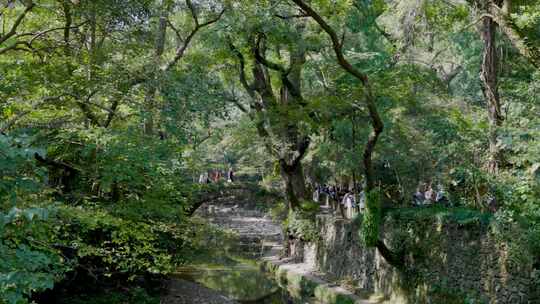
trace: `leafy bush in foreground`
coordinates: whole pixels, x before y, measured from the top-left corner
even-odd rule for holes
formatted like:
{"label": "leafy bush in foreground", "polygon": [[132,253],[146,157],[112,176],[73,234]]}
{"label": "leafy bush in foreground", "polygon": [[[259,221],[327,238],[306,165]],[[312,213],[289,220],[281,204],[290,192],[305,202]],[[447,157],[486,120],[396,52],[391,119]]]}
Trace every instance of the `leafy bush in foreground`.
{"label": "leafy bush in foreground", "polygon": [[73,283],[73,278],[85,281],[86,289],[90,286],[98,287],[102,284],[113,283],[120,284],[150,275],[160,275],[169,273],[180,260],[175,258],[183,246],[189,247],[193,231],[188,223],[184,225],[164,222],[147,222],[130,220],[115,216],[101,208],[79,208],[59,204],[49,208],[13,209],[7,213],[0,213],[0,290],[0,303],[26,303],[34,294],[53,288],[59,281],[66,280],[66,284]]}
{"label": "leafy bush in foreground", "polygon": [[26,303],[25,299],[33,293],[53,288],[55,282],[59,281],[70,268],[70,263],[64,259],[59,250],[55,249],[48,241],[52,236],[50,223],[49,210],[36,208],[22,210],[14,208],[7,213],[0,213],[0,258],[0,303]]}

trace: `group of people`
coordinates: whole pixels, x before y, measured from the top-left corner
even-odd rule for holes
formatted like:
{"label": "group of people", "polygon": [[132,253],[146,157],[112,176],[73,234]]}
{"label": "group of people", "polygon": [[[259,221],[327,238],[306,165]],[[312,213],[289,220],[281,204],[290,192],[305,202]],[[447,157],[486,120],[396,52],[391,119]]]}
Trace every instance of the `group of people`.
{"label": "group of people", "polygon": [[443,204],[447,204],[449,202],[446,194],[442,185],[438,183],[437,190],[433,189],[432,183],[427,184],[422,182],[417,188],[415,193],[413,195],[413,205],[418,206],[422,206],[431,205],[435,203]]}
{"label": "group of people", "polygon": [[[364,212],[366,207],[366,194],[363,186],[359,184],[354,187],[343,187],[331,185],[318,185],[314,186],[313,201],[323,203],[335,214],[339,214],[344,218],[353,218],[356,214]],[[436,189],[433,188],[432,183],[420,183],[412,197],[413,206],[426,206],[434,204],[438,204],[449,205],[449,200],[447,194],[441,184],[437,185]]]}
{"label": "group of people", "polygon": [[338,213],[344,218],[353,218],[358,213],[362,213],[365,209],[366,197],[361,185],[357,185],[356,190],[351,188],[348,189],[344,187],[323,185],[316,185],[313,194],[313,201],[317,202],[321,202],[323,196],[326,207],[331,208],[333,213]]}
{"label": "group of people", "polygon": [[[224,175],[222,171],[218,169],[214,169],[201,173],[199,177],[199,183],[204,184],[215,183],[219,183],[224,177]],[[229,168],[226,173],[226,181],[230,183],[234,182],[235,178],[235,174],[232,167],[229,167]]]}

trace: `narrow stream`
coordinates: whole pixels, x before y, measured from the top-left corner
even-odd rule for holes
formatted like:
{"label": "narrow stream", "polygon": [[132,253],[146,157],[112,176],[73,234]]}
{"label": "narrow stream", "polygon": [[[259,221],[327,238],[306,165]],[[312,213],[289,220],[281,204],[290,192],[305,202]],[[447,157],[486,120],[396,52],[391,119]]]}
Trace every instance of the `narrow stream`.
{"label": "narrow stream", "polygon": [[252,200],[243,198],[246,194],[237,194],[233,196],[224,196],[218,201],[201,206],[196,214],[207,220],[220,229],[233,231],[237,237],[227,238],[209,238],[206,245],[211,251],[204,255],[197,255],[196,260],[177,271],[176,276],[182,279],[198,283],[208,288],[216,291],[239,303],[250,304],[318,304],[314,299],[302,299],[293,296],[294,292],[288,292],[286,287],[279,286],[270,274],[263,272],[257,264],[255,260],[269,253],[273,249],[262,244],[272,244],[280,245],[282,236],[280,224],[272,221],[265,212],[257,209]]}
{"label": "narrow stream", "polygon": [[240,303],[247,304],[302,304],[306,303],[313,304],[319,303],[312,299],[305,299],[295,298],[285,289],[279,286],[268,274],[261,271],[257,265],[249,261],[235,260],[236,263],[227,265],[206,265],[202,264],[198,265],[192,265],[178,270],[176,276],[183,279],[199,283],[208,288],[215,290]]}

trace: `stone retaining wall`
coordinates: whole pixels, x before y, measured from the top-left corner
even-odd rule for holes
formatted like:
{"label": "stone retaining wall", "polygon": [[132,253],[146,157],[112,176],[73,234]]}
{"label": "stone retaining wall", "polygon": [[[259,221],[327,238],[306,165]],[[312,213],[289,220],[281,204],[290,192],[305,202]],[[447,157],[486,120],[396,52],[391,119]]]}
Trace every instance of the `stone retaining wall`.
{"label": "stone retaining wall", "polygon": [[467,225],[434,219],[411,223],[388,219],[384,226],[383,239],[393,249],[401,248],[405,254],[409,271],[399,272],[392,267],[372,248],[364,248],[359,235],[360,220],[353,221],[337,219],[327,216],[319,216],[316,222],[321,235],[317,242],[305,245],[304,254],[304,262],[325,273],[336,280],[352,280],[361,288],[367,291],[386,294],[395,303],[540,303],[538,296],[538,287],[533,279],[532,259],[515,260],[509,256],[508,244],[496,241],[487,224],[478,224]]}

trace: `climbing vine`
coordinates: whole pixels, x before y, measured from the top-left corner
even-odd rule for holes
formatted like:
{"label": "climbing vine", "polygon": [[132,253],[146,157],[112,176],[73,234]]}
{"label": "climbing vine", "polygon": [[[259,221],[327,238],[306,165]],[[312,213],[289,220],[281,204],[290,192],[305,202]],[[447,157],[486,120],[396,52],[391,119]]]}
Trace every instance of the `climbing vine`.
{"label": "climbing vine", "polygon": [[378,240],[380,223],[381,221],[381,202],[380,193],[378,187],[369,192],[366,196],[366,211],[363,216],[363,219],[360,231],[360,237],[363,241],[368,247],[374,247]]}

